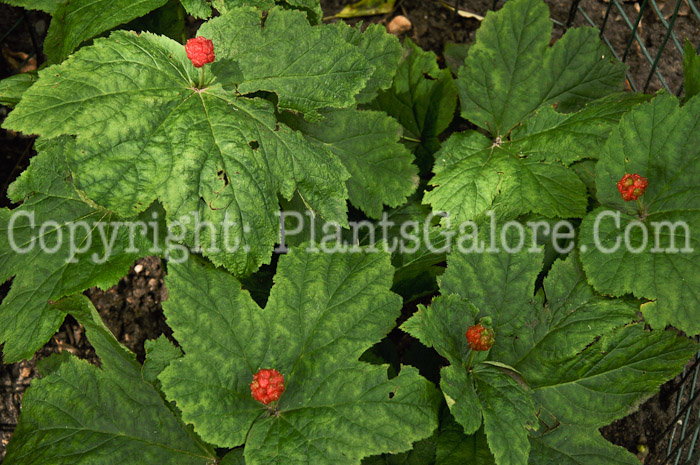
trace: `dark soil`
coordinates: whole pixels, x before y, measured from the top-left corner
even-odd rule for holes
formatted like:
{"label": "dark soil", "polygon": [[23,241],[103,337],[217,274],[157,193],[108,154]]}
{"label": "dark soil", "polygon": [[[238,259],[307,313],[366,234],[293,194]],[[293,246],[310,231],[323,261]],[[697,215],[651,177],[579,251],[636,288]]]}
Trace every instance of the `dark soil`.
{"label": "dark soil", "polygon": [[[170,333],[160,306],[166,291],[163,285],[163,269],[159,259],[146,258],[138,261],[125,278],[107,292],[92,288],[86,292],[115,336],[142,360],[144,356],[144,340]],[[644,464],[662,464],[671,432],[665,429],[674,422],[679,395],[681,407],[691,396],[689,380],[679,377],[662,387],[661,392],[647,402],[634,414],[602,430],[606,438],[636,453],[639,445],[649,445]],[[85,337],[83,328],[69,316],[57,333],[31,360],[0,366],[0,463],[4,455],[6,445],[15,427],[23,393],[36,373],[35,361],[65,350],[94,363],[98,361],[94,351]],[[413,27],[406,35],[425,49],[434,51],[442,62],[442,51],[446,42],[472,42],[480,21],[455,16],[453,12],[440,4],[425,0],[397,0],[395,10],[391,14],[348,20],[351,24],[360,21],[387,24],[395,15],[402,14],[409,18]],[[0,38],[10,32],[1,44],[14,52],[23,51],[30,55],[38,55],[41,63],[41,46],[50,18],[39,12],[23,13],[21,9],[0,4]],[[28,165],[34,139],[0,130],[0,207],[11,206],[4,194],[8,184]],[[676,91],[682,83],[682,57],[673,43],[669,42],[658,66],[672,90]],[[643,18],[640,36],[653,57],[658,50],[666,29],[649,8]],[[630,35],[629,29],[614,7],[606,23],[605,34],[621,57]],[[633,44],[626,58],[634,81],[639,86],[644,86],[650,67],[639,47]],[[698,38],[699,24],[683,4],[674,29],[681,45],[685,37]],[[405,360],[425,357],[405,334],[391,334],[390,338]],[[601,0],[582,0],[581,6],[598,26],[602,25],[608,3]],[[570,1],[548,0],[553,19],[562,23],[569,17]],[[462,8],[483,16],[493,5],[493,0],[462,0]],[[350,0],[326,0],[322,2],[326,16],[331,16],[341,10]],[[14,72],[5,59],[0,56],[0,79],[8,76]],[[623,9],[633,20],[636,16],[635,3],[623,3]],[[671,14],[675,1],[658,2],[664,14]],[[660,89],[660,81],[655,76],[650,83],[649,90]],[[573,25],[589,24],[579,13]],[[0,299],[8,291],[9,282],[0,287]],[[563,33],[563,27],[554,26],[555,39]],[[0,123],[9,109],[0,106]],[[698,417],[696,405],[690,417]],[[436,373],[423,373],[430,378],[437,377]],[[685,386],[683,393],[679,393],[679,385]],[[500,7],[503,1],[497,0],[496,7]]]}

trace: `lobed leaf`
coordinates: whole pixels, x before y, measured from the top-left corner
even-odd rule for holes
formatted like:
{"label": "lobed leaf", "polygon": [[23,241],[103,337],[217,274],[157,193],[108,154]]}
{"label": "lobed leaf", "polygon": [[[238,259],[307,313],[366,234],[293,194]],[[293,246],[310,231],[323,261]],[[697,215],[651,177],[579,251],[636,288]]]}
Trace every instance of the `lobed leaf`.
{"label": "lobed leaf", "polygon": [[457,83],[462,109],[462,116],[497,137],[503,137],[543,104],[557,104],[562,112],[576,110],[588,102],[620,90],[624,79],[624,65],[612,61],[608,48],[599,40],[597,31],[590,28],[569,29],[552,47],[548,47],[552,29],[548,7],[540,0],[519,0],[507,4],[497,12],[488,12],[477,33],[476,41],[469,49],[464,65],[459,72]]}
{"label": "lobed leaf", "polygon": [[104,32],[142,16],[164,5],[168,0],[66,0],[58,3],[52,14],[52,19],[44,43],[44,51],[49,63],[58,63],[64,60],[82,43]]}
{"label": "lobed leaf", "polygon": [[[126,217],[139,213],[157,199],[164,205],[169,225],[192,220],[182,239],[189,247],[202,249],[205,255],[239,275],[248,274],[269,260],[272,246],[279,239],[278,192],[290,199],[296,190],[312,208],[325,218],[346,225],[347,170],[329,149],[307,142],[301,134],[276,121],[274,105],[266,99],[242,97],[226,83],[238,65],[245,71],[258,57],[270,55],[260,49],[252,50],[248,61],[241,59],[235,67],[222,56],[219,70],[200,90],[196,86],[200,75],[186,57],[183,47],[168,38],[147,34],[116,32],[108,39],[100,39],[61,65],[42,71],[39,79],[4,123],[6,127],[51,137],[66,134],[77,135],[76,149],[67,155],[77,186],[98,204]],[[344,59],[332,63],[333,70],[343,77],[327,81],[346,89],[345,97],[325,85],[311,85],[301,77],[281,79],[288,84],[305,82],[307,89],[333,94],[335,104],[351,103],[355,93],[363,88],[366,77],[356,82],[356,71],[343,69],[342,62],[366,63],[354,46],[346,44]],[[340,41],[335,28],[311,28],[299,12],[274,10],[267,17],[265,31],[313,33],[305,40],[318,50],[336,43],[324,41],[329,34]],[[256,18],[254,28],[260,32],[259,11],[240,9],[240,21]],[[224,25],[227,18],[222,16],[217,24]],[[363,73],[373,67],[360,65]],[[264,68],[253,66],[258,74]]]}
{"label": "lobed leaf", "polygon": [[453,134],[436,155],[436,162],[433,168],[435,175],[429,183],[436,187],[424,195],[424,203],[432,205],[433,209],[446,212],[456,224],[476,219],[490,209],[505,210],[511,218],[532,212],[548,217],[581,217],[585,215],[587,204],[587,191],[579,177],[565,166],[586,158],[598,158],[599,146],[606,141],[611,130],[623,114],[649,98],[632,94],[624,96],[616,95],[591,103],[579,112],[568,114],[557,113],[551,106],[542,107],[513,132],[509,141],[492,142],[476,130]]}
{"label": "lobed leaf", "polygon": [[[611,458],[612,463],[626,463],[629,457],[600,438],[597,429],[628,414],[657,390],[661,384],[677,374],[697,349],[693,342],[670,331],[646,331],[642,323],[634,323],[639,309],[639,303],[599,296],[588,283],[575,253],[564,260],[555,260],[544,281],[543,288],[535,293],[535,283],[541,270],[543,254],[540,246],[527,247],[530,236],[526,234],[519,250],[507,250],[519,242],[513,233],[488,230],[478,238],[501,237],[500,247],[485,253],[450,252],[447,258],[447,269],[439,282],[441,294],[428,308],[421,307],[401,327],[446,358],[451,364],[441,369],[440,385],[450,410],[467,435],[475,433],[483,422],[489,446],[497,464],[527,463],[529,451],[543,460],[561,459],[563,463],[576,463],[577,457],[586,457],[579,443],[590,444],[592,453]],[[469,350],[464,331],[482,317],[491,317],[496,341],[488,353],[476,353]],[[545,429],[541,434],[532,433],[537,419]],[[568,445],[567,434],[575,434],[580,438]]]}
{"label": "lobed leaf", "polygon": [[263,21],[262,12],[251,8],[240,8],[208,21],[197,33],[210,39],[214,42],[218,60],[234,60],[242,75],[236,83],[238,92],[246,94],[262,90],[276,93],[279,98],[279,107],[305,113],[307,117],[318,117],[315,112],[324,107],[344,108],[355,104],[355,95],[365,88],[376,68],[368,59],[385,53],[375,48],[363,55],[364,49],[350,42],[347,32],[336,26],[326,25],[313,27],[308,22],[304,14],[297,11],[287,11],[277,8],[270,10]]}
{"label": "lobed leaf", "polygon": [[561,425],[543,435],[531,438],[531,451],[529,465],[587,465],[593,463],[603,463],[611,465],[639,465],[639,460],[632,454],[621,447],[612,444],[603,438],[599,431],[570,425]]}
{"label": "lobed leaf", "polygon": [[[2,283],[14,276],[11,289],[0,305],[0,341],[5,343],[3,354],[5,362],[10,363],[31,357],[58,329],[63,320],[63,314],[51,309],[48,303],[96,285],[105,289],[116,283],[125,274],[136,259],[148,254],[153,245],[147,231],[139,228],[132,232],[120,223],[121,219],[113,212],[96,206],[82,197],[75,188],[65,161],[65,155],[75,149],[72,139],[64,137],[48,141],[40,140],[35,144],[38,154],[33,158],[29,167],[9,188],[9,196],[16,202],[22,201],[22,205],[14,210],[0,209],[0,279]],[[145,221],[153,221],[149,214]]]}
{"label": "lobed leaf", "polygon": [[421,173],[429,173],[433,160],[433,155],[440,147],[439,135],[446,130],[453,118],[457,99],[457,94],[453,78],[448,70],[439,68],[436,55],[432,52],[424,51],[410,39],[406,39],[402,56],[391,87],[387,90],[379,92],[377,98],[368,105],[370,108],[383,111],[398,120],[404,128],[404,140],[408,147],[414,151]]}
{"label": "lobed leaf", "polygon": [[56,465],[68,463],[79,465],[104,465],[116,463],[176,463],[184,465],[209,465],[215,458],[214,453],[191,435],[166,405],[155,388],[141,378],[141,368],[134,356],[119,344],[102,322],[94,307],[83,297],[72,297],[63,301],[53,309],[57,312],[69,312],[85,327],[89,338],[102,362],[98,368],[74,357],[69,357],[49,375],[32,381],[32,385],[24,395],[19,423],[8,448],[4,463],[11,465],[34,464]]}
{"label": "lobed leaf", "polygon": [[[696,163],[700,150],[698,135],[700,99],[691,99],[682,109],[674,97],[661,93],[649,103],[641,105],[624,117],[607,142],[596,168],[596,185],[598,199],[603,206],[591,212],[582,222],[580,246],[582,261],[590,283],[600,292],[619,296],[627,294],[656,301],[654,306],[645,306],[645,317],[655,327],[662,328],[670,324],[690,334],[700,333],[700,268],[698,236],[692,232],[700,229],[700,194],[697,189],[700,172]],[[615,185],[626,173],[636,173],[647,178],[649,186],[640,200],[644,205],[641,216],[636,202],[624,202]]]}
{"label": "lobed leaf", "polygon": [[[432,387],[412,367],[403,367],[398,377],[387,379],[387,367],[357,362],[360,355],[389,332],[399,314],[400,298],[389,291],[392,273],[388,254],[316,254],[306,251],[295,250],[281,258],[269,300],[264,309],[259,308],[233,277],[196,260],[170,267],[167,279],[170,299],[164,304],[166,316],[186,355],[169,366],[159,378],[168,399],[176,402],[184,417],[204,439],[222,447],[234,447],[245,443],[245,460],[250,465],[269,463],[273,459],[286,463],[359,464],[362,457],[390,451],[396,453],[410,449],[413,442],[429,436],[436,427],[437,398]],[[258,368],[275,368],[285,376],[285,390],[273,414],[251,397],[249,384]]]}
{"label": "lobed leaf", "polygon": [[282,119],[293,129],[301,131],[312,144],[329,149],[339,158],[351,176],[346,182],[349,200],[371,218],[380,218],[384,205],[395,207],[405,202],[407,198],[417,188],[417,168],[412,164],[413,156],[399,141],[401,128],[395,120],[380,112],[346,109],[338,110],[328,109],[320,112],[323,118],[320,122],[309,123],[300,118],[294,118],[290,115]]}

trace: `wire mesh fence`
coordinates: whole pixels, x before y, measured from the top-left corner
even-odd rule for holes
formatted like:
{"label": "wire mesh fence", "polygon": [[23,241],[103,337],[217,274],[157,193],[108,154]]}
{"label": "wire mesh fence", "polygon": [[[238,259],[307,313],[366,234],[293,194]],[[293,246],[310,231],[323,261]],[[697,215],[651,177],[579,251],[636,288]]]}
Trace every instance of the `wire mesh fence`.
{"label": "wire mesh fence", "polygon": [[[677,95],[682,94],[682,79],[678,79],[680,74],[683,54],[684,39],[689,39],[696,47],[700,46],[697,35],[697,28],[700,23],[700,12],[695,0],[672,0],[665,2],[654,0],[641,0],[637,2],[628,2],[617,0],[608,0],[604,16],[601,20],[588,13],[584,0],[573,0],[567,24],[571,25],[578,14],[583,17],[586,23],[599,28],[602,40],[609,46],[616,58],[623,62],[628,63],[634,50],[643,57],[646,67],[645,73],[628,71],[627,79],[631,90],[644,92],[661,88]],[[619,47],[619,37],[613,38],[609,32],[613,21],[622,22],[625,30],[624,45]],[[669,73],[674,76],[669,79]]]}
{"label": "wire mesh fence", "polygon": [[698,380],[700,369],[700,354],[698,354],[693,364],[685,369],[676,390],[673,394],[675,398],[675,417],[665,428],[657,441],[659,445],[666,443],[665,459],[659,464],[664,465],[700,465],[700,443],[698,439],[700,432],[700,384]]}

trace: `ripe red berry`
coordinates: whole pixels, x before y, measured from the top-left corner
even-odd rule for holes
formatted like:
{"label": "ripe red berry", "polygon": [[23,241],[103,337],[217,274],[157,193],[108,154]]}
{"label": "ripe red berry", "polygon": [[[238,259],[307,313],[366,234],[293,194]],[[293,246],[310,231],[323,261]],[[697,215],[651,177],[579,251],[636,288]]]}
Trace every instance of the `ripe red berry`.
{"label": "ripe red berry", "polygon": [[484,327],[481,323],[469,327],[466,332],[466,336],[470,349],[477,351],[485,351],[490,349],[493,345],[495,341],[495,335],[493,329]]}
{"label": "ripe red berry", "polygon": [[632,174],[626,173],[616,185],[624,201],[636,200],[644,194],[648,183],[647,179],[637,174]]}
{"label": "ripe red berry", "polygon": [[210,40],[200,36],[188,40],[185,46],[185,50],[189,59],[196,68],[200,68],[206,64],[215,61],[215,56],[213,42]]}
{"label": "ripe red berry", "polygon": [[285,389],[284,382],[284,376],[275,369],[261,369],[253,376],[253,380],[250,384],[251,394],[254,399],[266,405],[279,399]]}

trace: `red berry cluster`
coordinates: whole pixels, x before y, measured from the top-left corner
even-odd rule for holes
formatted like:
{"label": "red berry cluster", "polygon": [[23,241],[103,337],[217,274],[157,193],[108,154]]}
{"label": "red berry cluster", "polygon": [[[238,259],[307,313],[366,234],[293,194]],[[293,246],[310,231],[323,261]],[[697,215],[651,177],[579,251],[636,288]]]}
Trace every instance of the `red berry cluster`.
{"label": "red berry cluster", "polygon": [[188,40],[185,46],[185,50],[189,59],[196,68],[201,68],[206,64],[215,61],[215,56],[213,42],[210,40],[200,36],[200,37],[193,38]]}
{"label": "red berry cluster", "polygon": [[279,399],[285,389],[284,382],[284,376],[275,369],[261,369],[253,376],[253,380],[250,385],[251,394],[254,399],[266,405]]}
{"label": "red berry cluster", "polygon": [[637,174],[632,174],[626,173],[621,180],[616,183],[619,191],[622,196],[623,200],[628,201],[635,200],[643,195],[648,184],[647,179]]}
{"label": "red berry cluster", "polygon": [[495,335],[493,329],[487,328],[480,323],[469,327],[466,332],[466,337],[470,348],[475,351],[485,351],[490,349],[493,345],[495,341]]}

